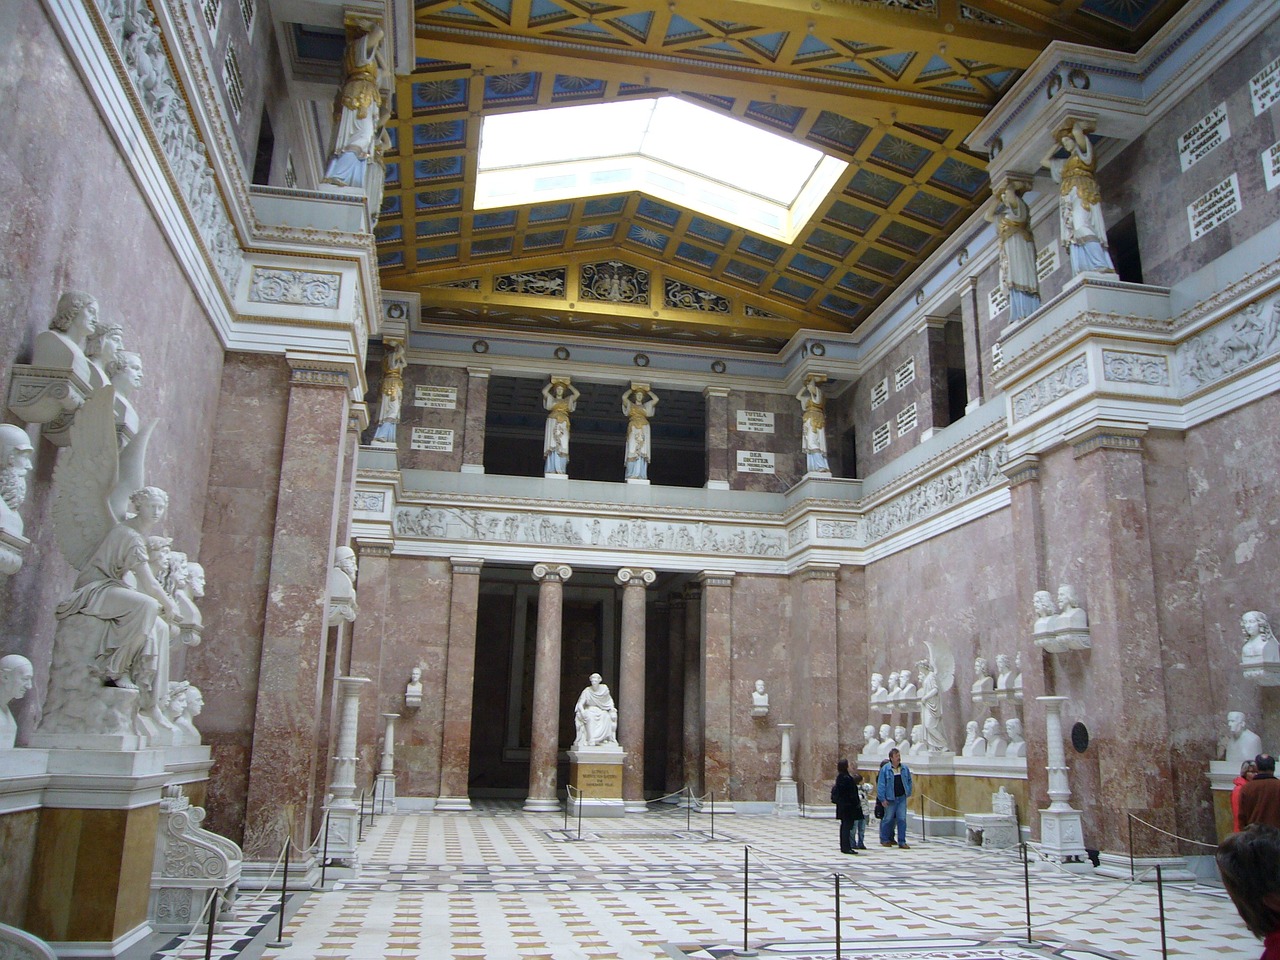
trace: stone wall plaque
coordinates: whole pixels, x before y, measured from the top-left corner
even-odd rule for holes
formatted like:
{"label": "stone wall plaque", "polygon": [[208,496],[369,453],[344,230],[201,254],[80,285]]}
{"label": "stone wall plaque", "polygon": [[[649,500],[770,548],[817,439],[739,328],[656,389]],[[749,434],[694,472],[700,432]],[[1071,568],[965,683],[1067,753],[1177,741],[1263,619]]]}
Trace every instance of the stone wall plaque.
{"label": "stone wall plaque", "polygon": [[417,385],[415,389],[414,406],[448,410],[457,409],[457,388],[432,385]]}
{"label": "stone wall plaque", "polygon": [[775,455],[770,452],[737,450],[737,472],[764,474],[775,474]]}
{"label": "stone wall plaque", "polygon": [[1224,142],[1231,137],[1225,102],[1222,102],[1179,137],[1178,148],[1181,170],[1185,172]]}
{"label": "stone wall plaque", "polygon": [[1280,98],[1280,57],[1269,62],[1265,67],[1251,78],[1250,85],[1251,97],[1255,116],[1259,116]]}
{"label": "stone wall plaque", "polygon": [[1222,224],[1240,211],[1242,207],[1237,174],[1233,172],[1229,177],[1215,186],[1187,207],[1192,241],[1198,239]]}
{"label": "stone wall plaque", "polygon": [[989,315],[994,318],[1009,306],[1009,298],[1008,293],[1003,284],[999,284],[990,290],[988,295],[989,307]]}
{"label": "stone wall plaque", "polygon": [[1060,264],[1057,244],[1051,244],[1039,249],[1036,258],[1036,269],[1038,281],[1042,282],[1050,275],[1057,270]]}
{"label": "stone wall plaque", "polygon": [[773,413],[767,411],[737,410],[736,415],[736,427],[739,432],[747,432],[773,434],[775,430]]}
{"label": "stone wall plaque", "polygon": [[414,450],[438,452],[452,452],[454,448],[454,431],[449,429],[422,427],[414,427],[412,431],[410,448]]}
{"label": "stone wall plaque", "polygon": [[1261,161],[1263,166],[1264,176],[1268,191],[1273,189],[1280,184],[1280,140],[1262,152]]}

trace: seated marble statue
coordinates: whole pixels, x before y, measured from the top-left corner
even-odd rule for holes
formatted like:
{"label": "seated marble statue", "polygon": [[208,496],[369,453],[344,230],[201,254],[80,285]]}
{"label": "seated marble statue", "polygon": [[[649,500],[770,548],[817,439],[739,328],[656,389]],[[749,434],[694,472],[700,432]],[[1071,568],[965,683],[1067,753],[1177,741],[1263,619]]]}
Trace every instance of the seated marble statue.
{"label": "seated marble statue", "polygon": [[1244,613],[1241,618],[1241,626],[1244,642],[1241,653],[1242,662],[1254,663],[1261,662],[1280,662],[1280,641],[1275,637],[1266,614],[1255,610]]}
{"label": "seated marble statue", "polygon": [[49,328],[35,336],[31,366],[73,373],[87,387],[91,381],[90,364],[85,352],[86,340],[97,330],[98,304],[93,296],[80,292],[71,291],[62,293]]}
{"label": "seated marble statue", "polygon": [[1026,757],[1026,744],[1022,732],[1022,722],[1016,718],[1011,718],[1005,721],[1005,729],[1008,740],[1004,755],[1008,757]]}
{"label": "seated marble statue", "polygon": [[986,741],[986,750],[985,755],[989,757],[1004,757],[1009,742],[1001,735],[1000,721],[993,717],[989,717],[983,724],[983,737]]}
{"label": "seated marble statue", "polygon": [[889,724],[882,724],[879,728],[878,734],[880,743],[877,752],[878,759],[887,759],[891,750],[898,746],[891,734],[891,728]]}
{"label": "seated marble statue", "polygon": [[1262,741],[1258,735],[1247,728],[1244,712],[1232,711],[1227,714],[1228,736],[1226,742],[1224,759],[1233,766],[1237,766],[1247,760],[1252,760],[1258,755],[1263,753]]}
{"label": "seated marble statue", "polygon": [[578,699],[574,711],[576,734],[573,749],[605,745],[619,745],[616,736],[617,710],[608,687],[602,681],[601,674],[595,673],[590,676],[590,685],[583,690]]}
{"label": "seated marble statue", "polygon": [[960,755],[966,757],[974,757],[985,756],[986,750],[986,740],[979,735],[979,723],[975,720],[971,720],[966,725],[966,739]]}
{"label": "seated marble statue", "polygon": [[765,690],[765,685],[763,680],[757,679],[754,684],[754,688],[752,692],[752,716],[766,716],[769,711],[769,696]]}
{"label": "seated marble statue", "polygon": [[1036,618],[1033,628],[1033,636],[1051,635],[1054,631],[1057,613],[1051,594],[1046,590],[1039,590],[1034,594],[1033,603]]}
{"label": "seated marble statue", "polygon": [[97,389],[111,382],[110,368],[115,363],[119,353],[124,352],[123,327],[118,324],[99,321],[94,332],[86,340],[85,353],[90,365],[90,388]]}
{"label": "seated marble statue", "polygon": [[888,698],[888,692],[882,673],[873,673],[871,676],[871,703],[877,703],[882,702]]}
{"label": "seated marble statue", "polygon": [[994,689],[994,679],[989,672],[988,662],[986,658],[980,656],[975,658],[975,673],[976,679],[971,688],[973,693],[988,693]]}
{"label": "seated marble statue", "polygon": [[[19,509],[25,501],[27,492],[27,478],[33,466],[34,448],[26,432],[14,424],[0,424],[0,530],[17,536],[23,536],[24,526]],[[16,572],[0,569],[0,572]]]}
{"label": "seated marble statue", "polygon": [[33,666],[26,657],[18,654],[10,654],[0,658],[0,751],[13,749],[16,743],[17,725],[9,706],[10,702],[22,699],[32,686]]}
{"label": "seated marble statue", "polygon": [[916,755],[928,753],[928,744],[925,736],[923,724],[917,724],[912,727],[911,734],[911,741],[910,754]]}
{"label": "seated marble statue", "polygon": [[866,725],[863,732],[864,746],[861,752],[863,755],[870,756],[876,754],[880,746],[880,741],[876,736],[876,729],[874,725]]}
{"label": "seated marble statue", "polygon": [[405,701],[407,707],[417,707],[421,705],[423,690],[421,666],[414,666],[411,670],[410,678],[405,691]]}
{"label": "seated marble statue", "polygon": [[358,573],[356,555],[350,547],[340,546],[335,549],[333,566],[330,571],[328,579],[328,590],[329,604],[327,621],[329,626],[335,626],[342,622],[353,622],[358,613],[355,584]]}
{"label": "seated marble statue", "polygon": [[909,754],[911,749],[911,743],[905,726],[899,725],[894,727],[893,734],[894,744],[904,756]]}

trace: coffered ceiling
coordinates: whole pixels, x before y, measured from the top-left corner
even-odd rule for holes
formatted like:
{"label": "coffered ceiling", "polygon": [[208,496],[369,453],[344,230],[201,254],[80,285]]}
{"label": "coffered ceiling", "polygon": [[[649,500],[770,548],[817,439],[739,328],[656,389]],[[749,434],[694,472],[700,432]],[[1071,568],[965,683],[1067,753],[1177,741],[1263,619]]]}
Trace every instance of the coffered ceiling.
{"label": "coffered ceiling", "polygon": [[[984,159],[967,152],[961,142],[1051,39],[1134,50],[1181,5],[1181,0],[842,0],[687,0],[611,3],[569,0],[417,0],[416,69],[397,79],[384,205],[376,233],[384,287],[422,293],[424,319],[433,322],[579,332],[772,352],[799,329],[852,331],[989,193]],[[818,148],[850,165],[789,246],[640,191],[484,210],[473,209],[481,122],[488,114],[671,94]]]}

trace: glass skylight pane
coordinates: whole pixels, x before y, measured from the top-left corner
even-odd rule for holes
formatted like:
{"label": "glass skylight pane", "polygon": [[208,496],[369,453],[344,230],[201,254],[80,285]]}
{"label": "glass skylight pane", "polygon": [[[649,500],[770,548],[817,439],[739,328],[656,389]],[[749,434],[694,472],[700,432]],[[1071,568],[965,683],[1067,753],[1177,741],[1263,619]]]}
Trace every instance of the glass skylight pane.
{"label": "glass skylight pane", "polygon": [[609,156],[621,156],[638,153],[656,101],[650,99],[606,104],[598,104],[497,115],[485,118],[482,129],[479,170],[488,170],[541,163],[560,162]]}
{"label": "glass skylight pane", "polygon": [[734,118],[673,98],[662,98],[658,103],[641,149],[643,153],[745,191],[762,195],[785,205],[791,204],[823,155],[820,151],[756,128]]}

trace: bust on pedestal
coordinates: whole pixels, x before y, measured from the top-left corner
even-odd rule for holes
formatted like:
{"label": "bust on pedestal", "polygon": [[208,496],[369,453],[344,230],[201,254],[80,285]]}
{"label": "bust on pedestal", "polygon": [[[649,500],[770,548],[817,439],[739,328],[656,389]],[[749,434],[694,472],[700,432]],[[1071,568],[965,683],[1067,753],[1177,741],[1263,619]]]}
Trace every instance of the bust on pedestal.
{"label": "bust on pedestal", "polygon": [[769,711],[769,696],[765,689],[764,681],[758,679],[755,682],[752,694],[752,708],[751,715],[754,717],[764,717],[768,715]]}
{"label": "bust on pedestal", "polygon": [[1266,614],[1256,611],[1247,611],[1240,619],[1244,642],[1241,652],[1241,664],[1244,678],[1264,686],[1280,685],[1280,644],[1273,632]]}
{"label": "bust on pedestal", "polygon": [[26,657],[16,654],[11,654],[0,658],[0,751],[13,749],[16,743],[17,725],[9,707],[9,703],[23,698],[32,685],[33,668],[31,663]]}

